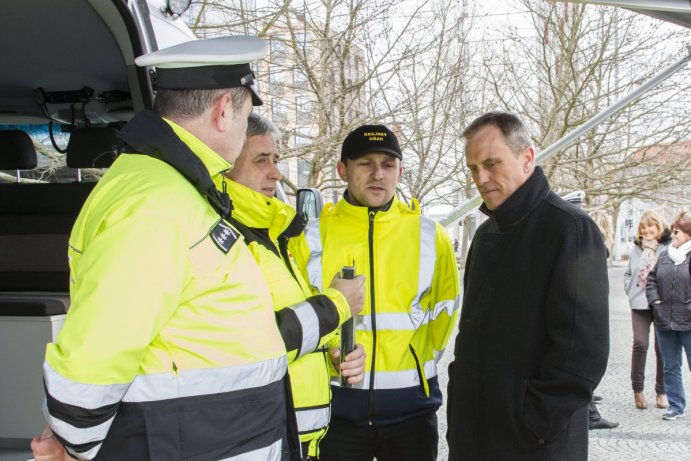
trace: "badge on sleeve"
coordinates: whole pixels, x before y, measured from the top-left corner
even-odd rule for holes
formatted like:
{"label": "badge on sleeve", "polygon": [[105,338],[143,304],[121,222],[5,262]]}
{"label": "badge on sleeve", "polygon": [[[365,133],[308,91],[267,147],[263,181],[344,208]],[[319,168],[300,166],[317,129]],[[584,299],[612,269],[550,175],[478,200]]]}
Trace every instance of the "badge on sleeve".
{"label": "badge on sleeve", "polygon": [[212,230],[210,235],[216,246],[227,255],[231,248],[238,238],[238,234],[233,230],[229,224],[221,220]]}

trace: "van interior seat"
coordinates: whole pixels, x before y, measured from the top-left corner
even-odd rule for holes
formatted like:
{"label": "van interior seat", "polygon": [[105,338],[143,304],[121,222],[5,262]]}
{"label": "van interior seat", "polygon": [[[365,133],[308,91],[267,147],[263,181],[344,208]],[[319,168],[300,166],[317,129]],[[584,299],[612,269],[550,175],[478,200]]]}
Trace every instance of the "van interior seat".
{"label": "van interior seat", "polygon": [[0,130],[0,170],[29,170],[37,167],[37,155],[30,136],[26,132],[19,130]]}
{"label": "van interior seat", "polygon": [[[69,267],[67,253],[69,236],[73,225],[86,199],[97,182],[73,182],[69,183],[24,183],[0,185],[0,316],[28,316],[65,314],[69,306]],[[71,135],[67,150],[67,164],[73,168],[103,168],[111,165],[117,152],[117,131],[113,128],[94,127],[75,130]],[[0,158],[13,158],[15,163],[9,162],[0,164],[13,170],[18,165],[27,165],[23,156],[11,155],[6,156],[5,148],[14,149],[15,144],[8,141],[1,145]],[[20,132],[28,138],[35,157],[35,150],[26,133]],[[22,149],[29,149],[24,142]]]}
{"label": "van interior seat", "polygon": [[113,127],[91,127],[76,129],[71,133],[67,148],[66,161],[68,167],[73,168],[106,168],[110,166],[114,160],[117,154],[120,142],[117,136],[118,131]]}
{"label": "van interior seat", "polygon": [[17,178],[19,182],[19,170],[31,170],[37,166],[37,155],[32,141],[30,137],[26,132],[19,130],[0,130],[0,170],[16,170]]}

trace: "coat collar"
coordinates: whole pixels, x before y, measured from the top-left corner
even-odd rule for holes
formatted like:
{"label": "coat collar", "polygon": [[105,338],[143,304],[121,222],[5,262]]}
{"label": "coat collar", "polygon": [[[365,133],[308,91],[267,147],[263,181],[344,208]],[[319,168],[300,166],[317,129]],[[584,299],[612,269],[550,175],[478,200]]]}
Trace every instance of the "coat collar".
{"label": "coat collar", "polygon": [[225,179],[228,192],[234,204],[233,218],[248,227],[260,229],[268,229],[270,237],[274,240],[288,228],[295,218],[297,213],[291,206],[274,197],[269,198],[262,194],[234,181],[229,179]]}
{"label": "coat collar", "polygon": [[[394,195],[393,199],[386,210],[379,209],[376,213],[376,221],[392,219],[395,215],[408,214],[420,215],[419,202],[415,199],[411,199],[411,205],[409,206],[402,202]],[[326,206],[323,213],[325,215],[341,215],[345,217],[351,217],[358,220],[368,220],[370,208],[363,206],[357,206],[351,204],[342,198],[335,206]]]}
{"label": "coat collar", "polygon": [[487,208],[485,202],[480,206],[480,210],[490,218],[497,226],[500,232],[506,231],[515,225],[534,210],[548,194],[550,191],[550,187],[541,167],[535,167],[533,174],[510,196],[499,207],[492,211]]}
{"label": "coat collar", "polygon": [[217,153],[198,138],[181,126],[170,120],[162,117],[163,120],[169,124],[177,136],[189,147],[192,152],[198,156],[213,178],[221,173],[230,169],[231,165]]}

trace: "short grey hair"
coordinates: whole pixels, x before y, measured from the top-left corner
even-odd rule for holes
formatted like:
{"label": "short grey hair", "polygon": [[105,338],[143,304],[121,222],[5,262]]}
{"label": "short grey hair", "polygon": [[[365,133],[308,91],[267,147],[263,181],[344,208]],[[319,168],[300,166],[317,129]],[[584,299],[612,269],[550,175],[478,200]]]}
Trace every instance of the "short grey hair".
{"label": "short grey hair", "polygon": [[220,89],[169,90],[159,90],[156,95],[153,108],[155,112],[164,117],[171,118],[193,119],[198,117],[215,104],[220,97],[227,93],[232,97],[232,108],[234,113],[238,113],[243,107],[245,102],[250,96],[250,92],[247,88],[241,87],[236,88]]}
{"label": "short grey hair", "polygon": [[280,133],[276,125],[270,120],[256,113],[251,113],[248,118],[248,123],[246,133],[247,139],[253,136],[269,134],[275,142],[279,141]]}
{"label": "short grey hair", "polygon": [[473,120],[469,126],[463,131],[462,136],[468,141],[478,132],[486,126],[496,126],[502,133],[508,146],[515,155],[518,155],[525,149],[532,146],[528,131],[519,117],[514,114],[506,112],[488,112]]}

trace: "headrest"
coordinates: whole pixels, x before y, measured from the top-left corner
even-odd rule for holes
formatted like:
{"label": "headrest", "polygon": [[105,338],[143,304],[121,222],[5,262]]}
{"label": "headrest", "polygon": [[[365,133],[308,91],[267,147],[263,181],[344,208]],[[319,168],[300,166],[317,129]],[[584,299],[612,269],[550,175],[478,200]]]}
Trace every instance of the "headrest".
{"label": "headrest", "polygon": [[107,168],[112,164],[118,152],[119,142],[117,136],[117,129],[110,127],[90,127],[75,130],[71,133],[67,148],[66,159],[67,166],[71,168]]}
{"label": "headrest", "polygon": [[0,130],[0,170],[17,170],[32,169],[36,167],[37,163],[37,154],[31,139],[26,132],[19,130]]}

